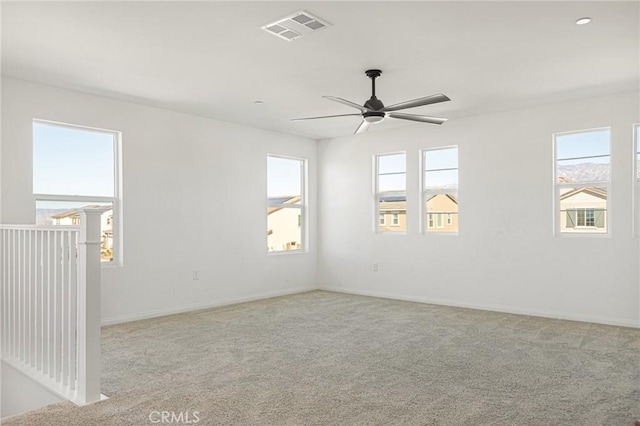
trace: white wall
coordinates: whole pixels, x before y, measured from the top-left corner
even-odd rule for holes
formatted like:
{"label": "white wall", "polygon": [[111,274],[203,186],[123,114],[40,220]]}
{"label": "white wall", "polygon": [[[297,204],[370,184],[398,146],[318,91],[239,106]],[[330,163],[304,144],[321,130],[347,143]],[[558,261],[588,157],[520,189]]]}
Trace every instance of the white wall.
{"label": "white wall", "polygon": [[[183,310],[315,288],[317,263],[316,238],[316,196],[317,144],[313,140],[256,129],[12,79],[2,79],[2,222],[7,223],[34,223],[34,201],[32,193],[32,119],[36,118],[121,131],[123,135],[123,184],[124,266],[103,268],[102,312],[103,322],[110,323]],[[310,236],[309,253],[286,256],[268,256],[266,239],[266,153],[307,158],[309,167],[309,194]],[[200,281],[191,280],[193,269],[200,271]]]}
{"label": "white wall", "polygon": [[[442,126],[417,125],[391,130],[376,128],[365,134],[320,142],[256,129],[11,79],[2,79],[1,215],[3,223],[32,223],[35,217],[31,183],[31,119],[37,118],[123,131],[124,175],[124,266],[103,269],[103,320],[108,323],[313,288],[318,284],[324,288],[406,299],[624,325],[640,325],[639,248],[633,233],[633,169],[631,126],[640,120],[637,92],[516,111],[452,120]],[[552,132],[612,126],[613,172],[610,237],[554,237],[552,233]],[[310,253],[268,256],[266,252],[266,153],[309,158]],[[460,236],[418,233],[418,149],[456,144],[460,147]],[[376,235],[372,231],[371,155],[406,149],[408,156],[408,231],[406,235]],[[200,270],[200,280],[192,281],[193,269]],[[379,262],[379,272],[372,272],[372,262]]]}
{"label": "white wall", "polygon": [[65,400],[25,375],[20,370],[16,369],[3,361],[0,361],[0,375],[2,379],[0,382],[0,419],[6,418],[48,405],[64,401]]}
{"label": "white wall", "polygon": [[[640,120],[638,93],[633,92],[515,111],[451,120],[442,126],[416,125],[393,130],[373,129],[362,135],[322,141],[319,146],[319,214],[320,220],[319,283],[324,288],[342,291],[504,311],[640,327],[638,260],[639,256],[638,240],[633,236],[633,168],[632,125]],[[553,237],[553,166],[552,133],[594,128],[612,126],[612,149],[611,234],[606,237]],[[434,234],[422,235],[418,228],[418,179],[419,149],[459,145],[459,186],[460,232],[458,236]],[[408,231],[406,235],[374,234],[372,208],[372,156],[376,154],[406,150],[408,161]],[[373,262],[379,262],[379,272],[372,272]]]}

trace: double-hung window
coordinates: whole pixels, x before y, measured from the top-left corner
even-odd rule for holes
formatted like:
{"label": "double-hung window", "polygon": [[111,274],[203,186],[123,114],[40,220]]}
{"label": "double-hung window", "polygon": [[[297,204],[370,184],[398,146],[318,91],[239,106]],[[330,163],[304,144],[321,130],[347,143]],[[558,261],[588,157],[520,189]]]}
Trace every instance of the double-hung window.
{"label": "double-hung window", "polygon": [[288,252],[305,250],[306,226],[306,205],[305,190],[306,160],[272,155],[267,155],[267,246],[268,252]]}
{"label": "double-hung window", "polygon": [[120,163],[120,133],[116,132],[44,121],[34,120],[32,125],[33,137],[33,189],[36,213],[36,223],[40,225],[79,225],[78,209],[87,208],[99,208],[104,209],[101,220],[101,261],[119,263],[121,259],[121,198],[119,177]]}
{"label": "double-hung window", "polygon": [[598,129],[594,130],[554,134],[555,156],[555,182],[556,232],[563,233],[607,233],[608,225],[608,196],[610,189],[610,129]]}
{"label": "double-hung window", "polygon": [[458,232],[458,147],[453,147],[422,150],[422,180],[423,232],[454,233]]}
{"label": "double-hung window", "polygon": [[[375,156],[375,217],[380,218],[376,223],[376,232],[406,232],[406,155],[403,151],[402,153],[384,154]],[[389,217],[390,221],[382,220],[382,217]]]}

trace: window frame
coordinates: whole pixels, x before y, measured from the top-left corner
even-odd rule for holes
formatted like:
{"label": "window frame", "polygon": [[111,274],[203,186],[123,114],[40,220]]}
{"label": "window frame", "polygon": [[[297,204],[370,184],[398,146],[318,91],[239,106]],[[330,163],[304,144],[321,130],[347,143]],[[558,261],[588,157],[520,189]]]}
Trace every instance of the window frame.
{"label": "window frame", "polygon": [[[42,119],[37,119],[33,118],[31,126],[31,146],[33,154],[35,141],[33,135],[33,128],[36,123],[64,128],[72,130],[78,130],[91,132],[111,134],[113,138],[114,170],[114,190],[113,197],[101,196],[70,195],[50,194],[40,194],[33,192],[33,181],[32,188],[34,211],[36,203],[40,201],[47,202],[111,203],[112,207],[112,242],[113,246],[112,261],[100,263],[103,268],[114,267],[121,267],[124,263],[122,236],[123,232],[122,205],[122,132],[114,130]],[[33,167],[33,157],[31,166]]]}
{"label": "window frame", "polygon": [[632,145],[633,151],[632,156],[633,166],[632,164],[633,176],[633,191],[632,195],[633,199],[633,209],[634,207],[632,225],[633,229],[631,234],[636,237],[640,237],[640,175],[639,177],[640,169],[638,166],[640,155],[640,123],[636,123],[632,125]]}
{"label": "window frame", "polygon": [[[373,232],[377,234],[392,235],[406,235],[407,231],[387,231],[379,229],[381,225],[378,218],[381,213],[380,210],[379,171],[379,158],[384,156],[401,155],[405,155],[404,172],[394,174],[404,174],[405,178],[405,219],[407,215],[406,209],[408,194],[407,188],[408,160],[407,151],[394,151],[374,154],[372,158],[373,166],[373,204],[374,202],[373,211],[374,211]],[[393,226],[393,218],[390,219],[391,225],[389,226],[398,227],[400,226],[399,212],[398,215],[398,224]]]}
{"label": "window frame", "polygon": [[400,226],[400,213],[396,212],[392,212],[391,215],[391,225],[389,226],[398,227]]}
{"label": "window frame", "polygon": [[[613,171],[612,126],[604,126],[595,128],[558,132],[552,133],[552,156],[553,160],[552,165],[553,171],[552,175],[553,193],[553,233],[555,237],[568,238],[605,238],[610,237],[612,233],[610,220],[612,204],[611,201],[611,183],[613,179]],[[557,153],[558,137],[586,133],[596,132],[605,130],[609,132],[609,179],[605,181],[573,182],[563,183],[558,183],[557,168],[558,158]],[[605,188],[607,193],[605,215],[605,232],[561,232],[561,210],[560,202],[561,190],[564,188],[571,188],[575,189],[586,188]],[[596,226],[576,226],[573,228],[586,229],[592,229]],[[583,157],[575,157],[576,159],[590,157],[587,156]]]}
{"label": "window frame", "polygon": [[[460,148],[457,144],[420,149],[420,162],[419,166],[420,178],[419,186],[420,192],[420,216],[419,226],[422,234],[437,235],[448,235],[455,236],[459,235],[460,224],[459,221],[460,212],[459,199],[459,188],[460,184],[459,167]],[[431,151],[449,150],[447,149],[457,149],[457,167],[455,168],[457,175],[458,183],[454,191],[447,189],[427,190],[425,175],[427,171],[425,170],[426,162],[426,154]],[[449,218],[454,213],[446,212],[427,212],[426,207],[426,200],[428,195],[438,195],[440,194],[452,194],[456,197],[458,208],[457,217],[458,215],[458,229],[455,231],[429,231],[435,229],[443,229],[445,222],[448,226],[453,223],[452,218],[449,224]],[[438,226],[438,220],[436,216],[441,216],[447,213],[447,219],[441,218],[441,226]]]}
{"label": "window frame", "polygon": [[[266,236],[267,242],[267,248],[266,252],[268,256],[275,256],[308,253],[308,205],[308,201],[307,197],[308,191],[308,160],[304,158],[271,153],[267,153],[265,158],[266,160],[266,177],[265,181],[266,185],[266,194],[265,200],[267,212],[269,207],[275,207],[285,209],[299,209],[299,224],[301,239],[300,249],[269,251],[268,238],[268,215],[264,215],[265,225],[267,232]],[[300,162],[300,192],[300,204],[289,204],[281,203],[271,206],[269,205],[268,182],[268,158],[271,157],[288,160],[292,160]]]}

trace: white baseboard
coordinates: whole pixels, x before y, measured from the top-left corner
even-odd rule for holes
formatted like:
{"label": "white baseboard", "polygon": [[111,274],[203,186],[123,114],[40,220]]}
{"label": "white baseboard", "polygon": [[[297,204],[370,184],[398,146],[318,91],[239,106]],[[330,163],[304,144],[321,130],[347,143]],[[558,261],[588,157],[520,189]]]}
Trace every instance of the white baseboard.
{"label": "white baseboard", "polygon": [[438,299],[407,295],[365,290],[356,289],[345,287],[321,286],[317,289],[336,292],[391,299],[430,304],[482,310],[505,313],[540,317],[584,322],[627,327],[636,328],[640,328],[640,322],[636,322],[628,320],[596,316],[590,316],[560,313],[547,311],[516,308],[502,305],[491,305],[462,302],[452,300]]}
{"label": "white baseboard", "polygon": [[152,318],[181,313],[240,303],[264,299],[293,294],[306,292],[319,289],[318,288],[309,286],[309,287],[283,289],[243,296],[220,299],[177,307],[167,308],[142,312],[134,314],[101,319],[101,325],[106,326]]}

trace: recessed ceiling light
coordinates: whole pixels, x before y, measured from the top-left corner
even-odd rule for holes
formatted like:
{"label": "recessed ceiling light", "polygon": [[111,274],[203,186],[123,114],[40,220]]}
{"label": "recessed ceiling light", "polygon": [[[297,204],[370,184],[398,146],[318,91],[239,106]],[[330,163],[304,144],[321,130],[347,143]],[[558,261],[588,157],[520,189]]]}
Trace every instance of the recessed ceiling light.
{"label": "recessed ceiling light", "polygon": [[587,17],[585,17],[578,19],[576,22],[577,25],[583,25],[587,24],[591,22],[591,18]]}
{"label": "recessed ceiling light", "polygon": [[264,102],[260,100],[256,100],[252,103],[256,104],[260,104],[258,105],[263,104],[264,104]]}

